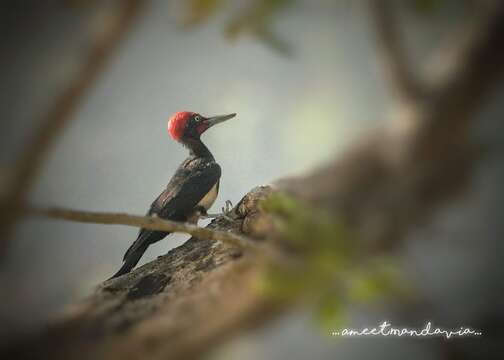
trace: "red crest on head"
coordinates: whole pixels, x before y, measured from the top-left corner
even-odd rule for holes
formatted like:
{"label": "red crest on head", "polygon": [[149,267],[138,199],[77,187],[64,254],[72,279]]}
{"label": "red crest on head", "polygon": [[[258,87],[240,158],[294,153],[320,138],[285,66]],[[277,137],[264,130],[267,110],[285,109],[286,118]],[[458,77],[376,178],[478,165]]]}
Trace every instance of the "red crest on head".
{"label": "red crest on head", "polygon": [[193,112],[182,111],[176,113],[169,119],[168,124],[168,131],[170,135],[174,140],[178,141],[182,138],[188,122],[189,120],[194,114]]}

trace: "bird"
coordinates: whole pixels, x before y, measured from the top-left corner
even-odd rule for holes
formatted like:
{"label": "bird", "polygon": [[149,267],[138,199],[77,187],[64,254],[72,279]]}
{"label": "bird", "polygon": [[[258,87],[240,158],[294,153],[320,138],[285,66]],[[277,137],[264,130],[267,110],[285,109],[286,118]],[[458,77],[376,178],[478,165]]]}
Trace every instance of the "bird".
{"label": "bird", "polygon": [[[168,119],[168,132],[172,139],[180,143],[189,150],[189,156],[180,165],[166,187],[152,203],[146,216],[156,216],[163,219],[196,224],[200,217],[207,216],[207,212],[214,202],[218,194],[221,174],[221,168],[208,148],[201,140],[201,135],[210,128],[225,121],[235,117],[235,113],[210,117],[206,117],[198,113],[186,111],[178,111]],[[167,236],[170,232],[151,230],[141,228],[136,239],[126,252],[123,258],[123,263],[121,267],[111,278],[115,278],[130,272],[136,265],[148,247],[152,244],[159,241]],[[226,208],[230,203],[226,201]]]}

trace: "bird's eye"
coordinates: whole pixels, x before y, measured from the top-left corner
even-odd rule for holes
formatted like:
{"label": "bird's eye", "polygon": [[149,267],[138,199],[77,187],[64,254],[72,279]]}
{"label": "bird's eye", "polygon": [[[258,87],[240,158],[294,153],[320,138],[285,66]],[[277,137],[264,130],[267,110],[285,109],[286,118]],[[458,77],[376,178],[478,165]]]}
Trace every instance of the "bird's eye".
{"label": "bird's eye", "polygon": [[196,115],[194,119],[195,119],[196,122],[199,122],[201,120],[201,116],[197,115]]}

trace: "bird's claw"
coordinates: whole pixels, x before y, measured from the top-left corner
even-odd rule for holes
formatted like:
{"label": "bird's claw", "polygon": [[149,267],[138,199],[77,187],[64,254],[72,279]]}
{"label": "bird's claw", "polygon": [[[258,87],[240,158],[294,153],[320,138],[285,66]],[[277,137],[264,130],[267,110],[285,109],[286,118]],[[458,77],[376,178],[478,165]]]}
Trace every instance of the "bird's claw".
{"label": "bird's claw", "polygon": [[230,215],[233,211],[233,205],[231,201],[230,200],[226,200],[225,203],[225,207],[223,207],[221,208],[222,212],[222,217],[229,221],[233,221],[234,220]]}
{"label": "bird's claw", "polygon": [[218,214],[206,214],[201,218],[216,218],[221,217],[225,219],[230,222],[234,221],[234,220],[230,215],[232,214],[233,210],[233,205],[231,201],[230,200],[226,200],[225,202],[225,206],[221,208],[222,213]]}
{"label": "bird's claw", "polygon": [[221,209],[223,214],[228,214],[232,211],[233,205],[231,201],[230,200],[226,200],[225,203],[225,207],[222,207]]}

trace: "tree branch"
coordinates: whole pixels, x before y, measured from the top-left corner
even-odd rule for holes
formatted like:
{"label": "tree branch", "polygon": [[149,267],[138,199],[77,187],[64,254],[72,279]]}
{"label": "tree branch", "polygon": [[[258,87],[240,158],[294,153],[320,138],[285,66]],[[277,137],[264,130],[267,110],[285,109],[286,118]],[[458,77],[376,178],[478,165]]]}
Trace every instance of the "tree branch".
{"label": "tree branch", "polygon": [[259,250],[259,245],[250,239],[235,233],[222,231],[199,227],[194,225],[162,219],[158,217],[129,215],[124,213],[112,213],[98,212],[80,211],[55,207],[53,208],[33,208],[27,211],[32,215],[55,219],[86,223],[101,224],[123,225],[168,232],[185,233],[201,239],[222,241],[224,243],[246,249]]}
{"label": "tree branch", "polygon": [[[166,255],[142,266],[127,275],[105,281],[89,299],[67,310],[60,319],[52,323],[40,337],[35,337],[29,346],[14,344],[9,348],[0,349],[0,353],[11,358],[86,358],[107,359],[160,358],[186,359],[198,357],[208,349],[238,331],[271,318],[283,310],[275,304],[267,300],[257,292],[257,276],[264,258],[254,251],[243,251],[232,238],[231,247],[222,242],[209,241],[201,235],[211,236],[215,234],[198,230],[192,238]],[[242,231],[247,217],[256,215],[258,203],[270,194],[272,189],[266,185],[254,189],[236,205],[234,222],[218,218],[208,226],[226,234]],[[136,217],[119,217],[93,213],[89,216],[81,213],[41,210],[41,214],[67,219],[77,219],[114,223],[119,218],[122,222],[151,227],[156,222],[156,228],[165,230],[172,229],[194,231],[193,227],[186,227],[180,224]]]}
{"label": "tree branch", "polygon": [[407,104],[414,104],[421,100],[422,90],[409,64],[400,34],[399,25],[390,0],[370,0],[369,3],[372,24],[376,34],[378,49],[382,58],[383,65],[387,76],[390,81],[394,95]]}
{"label": "tree branch", "polygon": [[[422,120],[426,123],[418,130],[417,139],[413,145],[414,152],[423,153],[428,157],[443,151],[446,144],[451,144],[458,139],[462,138],[470,120],[481,108],[482,102],[491,99],[488,95],[504,76],[504,47],[501,42],[504,37],[504,1],[488,1],[479,14],[459,27],[446,42],[446,46],[439,50],[430,65],[428,74],[428,81],[433,91],[430,101],[425,111],[428,117]],[[438,140],[433,142],[433,137]]]}
{"label": "tree branch", "polygon": [[100,33],[83,66],[63,93],[57,99],[41,122],[39,129],[22,153],[14,168],[5,192],[7,196],[0,204],[0,256],[6,242],[11,235],[12,229],[21,214],[21,210],[48,153],[58,137],[75,112],[83,95],[90,89],[94,81],[104,69],[106,62],[111,56],[118,43],[124,36],[139,13],[143,0],[124,0],[118,4],[117,12],[110,18],[106,30]]}

